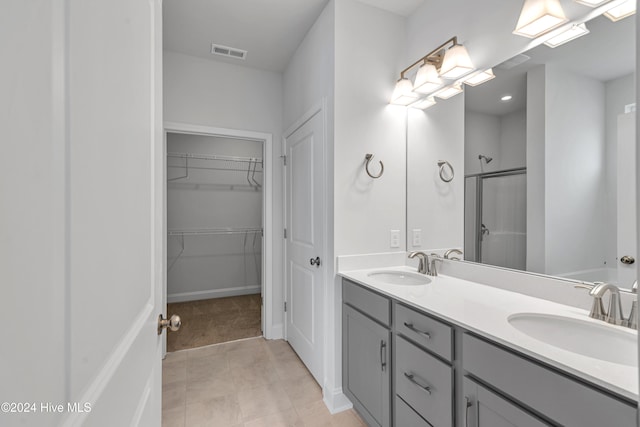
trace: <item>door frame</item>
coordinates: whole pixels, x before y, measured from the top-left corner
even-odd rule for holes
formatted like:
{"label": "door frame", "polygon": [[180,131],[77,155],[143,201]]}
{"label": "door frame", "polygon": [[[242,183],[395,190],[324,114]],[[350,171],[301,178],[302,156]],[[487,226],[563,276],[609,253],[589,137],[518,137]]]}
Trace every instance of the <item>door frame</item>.
{"label": "door frame", "polygon": [[[327,350],[330,348],[326,325],[332,314],[329,309],[331,298],[327,277],[329,262],[333,266],[334,261],[329,259],[331,253],[330,248],[332,244],[329,212],[330,202],[329,198],[331,181],[327,179],[328,150],[327,99],[324,97],[310,108],[289,127],[283,133],[281,144],[281,152],[286,156],[286,141],[301,127],[319,113],[322,118],[323,135],[322,142],[323,146],[320,170],[321,174],[320,179],[324,181],[322,199],[324,208],[321,215],[324,245],[321,255],[323,261],[320,267],[323,279],[322,306],[321,310],[323,316],[322,361],[324,382],[327,374],[331,357]],[[288,222],[287,211],[287,178],[286,167],[283,161],[282,166],[283,170],[282,189],[283,194],[282,201],[283,223],[285,229]],[[284,293],[283,298],[285,305],[289,294],[289,285],[287,271],[288,257],[286,240],[283,246],[283,257],[282,261],[283,271]],[[290,312],[285,312],[283,320],[283,338],[288,342],[287,317]],[[320,384],[324,392],[325,384]]]}
{"label": "door frame", "polygon": [[[167,148],[167,133],[174,133],[210,136],[257,141],[263,143],[263,190],[262,213],[263,230],[262,247],[262,293],[263,297],[262,314],[262,324],[263,334],[266,339],[274,338],[273,321],[273,250],[273,171],[273,151],[272,134],[245,130],[241,130],[165,121],[164,126],[163,161],[163,234],[162,279],[163,283],[162,302],[163,309],[166,315],[167,299],[167,176],[166,162]],[[163,354],[166,354],[166,335],[163,345]]]}

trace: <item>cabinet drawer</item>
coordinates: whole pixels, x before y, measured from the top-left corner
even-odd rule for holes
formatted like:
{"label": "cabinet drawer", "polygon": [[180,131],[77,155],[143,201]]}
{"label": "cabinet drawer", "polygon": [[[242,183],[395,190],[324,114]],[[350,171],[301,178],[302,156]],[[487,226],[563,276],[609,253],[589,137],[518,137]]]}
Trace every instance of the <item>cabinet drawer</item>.
{"label": "cabinet drawer", "polygon": [[605,426],[632,427],[636,426],[636,408],[614,397],[511,352],[465,333],[463,337],[463,368],[484,382],[498,389],[526,406],[567,427],[601,427]]}
{"label": "cabinet drawer", "polygon": [[453,341],[452,339],[453,331],[451,327],[426,315],[397,303],[396,302],[395,307],[394,323],[396,332],[399,333],[430,350],[447,360],[451,362],[453,353],[452,346]]}
{"label": "cabinet drawer", "polygon": [[382,324],[386,326],[390,326],[391,314],[391,302],[389,299],[377,294],[347,280],[343,280],[343,302],[359,310]]}
{"label": "cabinet drawer", "polygon": [[453,419],[453,369],[448,365],[401,337],[395,335],[395,376],[396,394],[400,397],[428,422],[436,427],[451,427]]}
{"label": "cabinet drawer", "polygon": [[422,418],[409,406],[401,399],[397,395],[395,398],[395,421],[394,426],[401,427],[430,427],[432,426]]}

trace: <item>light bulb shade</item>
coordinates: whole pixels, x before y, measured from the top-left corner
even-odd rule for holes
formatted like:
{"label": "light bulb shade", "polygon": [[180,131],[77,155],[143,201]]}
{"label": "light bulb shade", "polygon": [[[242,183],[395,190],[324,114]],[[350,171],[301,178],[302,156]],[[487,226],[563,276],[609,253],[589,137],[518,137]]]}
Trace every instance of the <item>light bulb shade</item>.
{"label": "light bulb shade", "polygon": [[477,86],[494,78],[495,78],[495,74],[493,73],[492,68],[476,73],[467,78],[465,78],[463,82],[468,85],[473,86]]}
{"label": "light bulb shade", "polygon": [[535,38],[554,29],[568,21],[565,15],[559,0],[525,0],[516,28],[513,32],[514,34],[530,38]]}
{"label": "light bulb shade", "polygon": [[428,98],[421,99],[418,101],[410,105],[410,107],[420,109],[426,109],[436,104],[434,97],[426,97]]}
{"label": "light bulb shade", "polygon": [[422,94],[430,94],[443,86],[443,83],[439,76],[435,66],[429,63],[421,65],[418,70],[415,78],[413,91]]}
{"label": "light bulb shade", "polygon": [[612,8],[603,14],[612,21],[616,22],[620,20],[633,15],[636,11],[636,0],[628,0]]}
{"label": "light bulb shade", "polygon": [[574,25],[571,28],[546,41],[544,44],[550,47],[554,48],[559,46],[570,41],[578,38],[589,33],[589,31],[584,23],[580,24]]}
{"label": "light bulb shade", "polygon": [[462,92],[462,86],[460,85],[455,85],[451,86],[448,86],[434,94],[434,96],[435,96],[442,99],[448,99]]}
{"label": "light bulb shade", "polygon": [[574,0],[578,3],[594,8],[604,4],[612,0]]}
{"label": "light bulb shade", "polygon": [[440,76],[449,79],[456,79],[474,70],[474,66],[465,47],[461,45],[456,44],[446,51],[440,71]]}
{"label": "light bulb shade", "polygon": [[414,102],[418,99],[418,95],[413,92],[413,86],[411,81],[405,78],[400,78],[397,82],[391,98],[391,104],[397,105],[401,105],[405,106],[410,104]]}

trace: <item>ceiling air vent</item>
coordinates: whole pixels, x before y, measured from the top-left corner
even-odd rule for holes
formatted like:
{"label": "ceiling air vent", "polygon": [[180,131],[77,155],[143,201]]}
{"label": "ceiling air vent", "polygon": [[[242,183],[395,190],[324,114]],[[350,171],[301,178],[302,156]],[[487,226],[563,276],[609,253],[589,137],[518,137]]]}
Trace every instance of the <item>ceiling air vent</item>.
{"label": "ceiling air vent", "polygon": [[532,58],[528,56],[523,54],[519,54],[508,60],[498,65],[497,68],[507,70],[511,69],[531,59]]}
{"label": "ceiling air vent", "polygon": [[217,55],[238,59],[242,59],[242,60],[246,59],[247,51],[239,49],[229,47],[215,44],[212,44],[211,49],[211,53]]}

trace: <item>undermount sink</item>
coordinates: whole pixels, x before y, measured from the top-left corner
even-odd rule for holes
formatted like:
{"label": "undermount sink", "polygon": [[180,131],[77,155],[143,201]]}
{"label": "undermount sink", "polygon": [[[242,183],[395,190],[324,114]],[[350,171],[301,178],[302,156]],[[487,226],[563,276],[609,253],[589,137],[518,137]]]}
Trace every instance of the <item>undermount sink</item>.
{"label": "undermount sink", "polygon": [[368,274],[368,277],[383,283],[397,285],[422,285],[430,283],[431,281],[428,277],[422,274],[402,271],[395,271],[377,271]]}
{"label": "undermount sink", "polygon": [[508,322],[516,329],[533,338],[553,346],[596,359],[629,366],[637,366],[637,333],[631,330],[627,331],[618,329],[607,325],[567,317],[543,314],[529,313],[520,313],[509,317]]}

